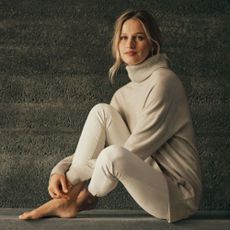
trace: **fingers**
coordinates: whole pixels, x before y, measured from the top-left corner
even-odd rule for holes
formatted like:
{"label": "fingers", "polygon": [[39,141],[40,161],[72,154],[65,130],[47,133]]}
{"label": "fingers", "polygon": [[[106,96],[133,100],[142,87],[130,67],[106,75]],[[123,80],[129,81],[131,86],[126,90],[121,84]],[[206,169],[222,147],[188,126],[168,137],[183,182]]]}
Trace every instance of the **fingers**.
{"label": "fingers", "polygon": [[54,198],[62,198],[69,199],[69,196],[67,195],[69,188],[70,190],[69,184],[65,176],[61,175],[58,175],[54,174],[49,182],[48,190],[51,197]]}
{"label": "fingers", "polygon": [[50,185],[48,188],[49,193],[52,198],[54,198],[59,199],[57,198],[62,198],[62,194],[60,190],[58,185],[56,184],[54,185]]}
{"label": "fingers", "polygon": [[59,198],[69,199],[69,196],[66,194],[62,193],[60,188],[56,186],[55,187],[49,186],[48,191],[50,195],[53,199],[61,199]]}
{"label": "fingers", "polygon": [[53,191],[49,188],[48,189],[49,195],[53,198],[55,198],[55,195]]}
{"label": "fingers", "polygon": [[58,188],[54,188],[54,192],[57,198],[63,198],[64,193],[63,195],[62,192],[61,193],[59,186]]}
{"label": "fingers", "polygon": [[68,189],[65,177],[63,177],[60,179],[62,190],[65,194],[66,193],[68,192]]}
{"label": "fingers", "polygon": [[49,193],[52,198],[56,198],[54,199],[61,198],[53,191],[55,190],[51,187],[49,187],[48,190]]}

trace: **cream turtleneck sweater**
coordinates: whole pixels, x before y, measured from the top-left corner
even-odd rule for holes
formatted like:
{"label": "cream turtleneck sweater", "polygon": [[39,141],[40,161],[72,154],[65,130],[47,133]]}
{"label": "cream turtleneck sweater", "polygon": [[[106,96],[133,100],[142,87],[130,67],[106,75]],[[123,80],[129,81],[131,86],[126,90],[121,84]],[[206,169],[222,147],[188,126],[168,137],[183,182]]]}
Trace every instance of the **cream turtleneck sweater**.
{"label": "cream turtleneck sweater", "polygon": [[[153,167],[163,172],[168,182],[170,201],[170,205],[171,220],[177,220],[193,212],[198,209],[202,191],[200,164],[196,149],[193,128],[189,109],[186,95],[183,87],[180,81],[174,72],[169,68],[167,54],[161,54],[150,57],[142,63],[137,65],[127,66],[126,70],[131,81],[116,91],[113,96],[110,104],[119,112],[129,128],[131,135],[125,143],[124,147],[138,156]],[[52,170],[51,175],[54,173],[62,173],[69,169],[72,157],[68,157],[63,160]],[[186,208],[182,208],[181,204],[185,204]],[[179,208],[182,210],[180,214]]]}
{"label": "cream turtleneck sweater", "polygon": [[184,178],[184,179],[200,185],[199,164],[196,151],[194,135],[190,113],[186,96],[182,84],[174,72],[169,69],[167,56],[164,54],[152,56],[141,64],[126,67],[131,82],[118,89],[111,100],[111,105],[121,114],[127,125],[131,133],[124,146],[126,148],[137,155],[144,160],[150,156],[155,159],[164,171],[172,177],[178,180]]}
{"label": "cream turtleneck sweater", "polygon": [[[177,192],[171,192],[171,196],[172,219],[176,219],[178,211],[174,210],[177,206],[175,203],[180,203],[179,199],[187,202],[192,210],[198,209],[202,191],[201,174],[199,159],[196,150],[194,134],[191,117],[186,95],[183,87],[179,79],[173,71],[169,67],[169,62],[166,54],[161,54],[150,57],[142,63],[137,65],[127,66],[126,70],[131,81],[116,91],[111,101],[111,105],[121,114],[131,132],[130,136],[124,145],[124,147],[138,156],[154,167],[158,167],[165,175],[169,182],[177,186],[182,193],[184,197],[173,197]],[[175,186],[168,188],[173,190]]]}

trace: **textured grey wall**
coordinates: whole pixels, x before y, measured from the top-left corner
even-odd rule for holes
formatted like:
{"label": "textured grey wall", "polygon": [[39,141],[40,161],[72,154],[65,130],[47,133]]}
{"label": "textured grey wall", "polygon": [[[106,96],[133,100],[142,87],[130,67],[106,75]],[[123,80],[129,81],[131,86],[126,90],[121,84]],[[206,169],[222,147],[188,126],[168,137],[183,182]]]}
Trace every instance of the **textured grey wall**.
{"label": "textured grey wall", "polygon": [[[204,196],[200,209],[229,209],[230,203],[230,163],[230,124],[229,120],[230,110],[229,52],[227,44],[229,40],[229,1],[186,1],[178,0],[114,1],[102,0],[96,1],[58,0],[54,1],[38,0],[0,1],[0,125],[0,207],[30,207],[38,205],[48,199],[47,187],[49,172],[56,163],[65,156],[73,153],[86,117],[93,105],[100,102],[109,102],[114,91],[128,80],[125,72],[121,71],[114,86],[110,85],[107,76],[107,71],[112,62],[109,42],[111,38],[115,18],[123,11],[129,8],[146,9],[153,13],[158,21],[165,39],[164,50],[173,61],[173,68],[182,80],[188,95],[197,136],[197,143],[202,164],[204,188]],[[101,200],[99,207],[108,208],[139,208],[120,185],[115,191]]]}

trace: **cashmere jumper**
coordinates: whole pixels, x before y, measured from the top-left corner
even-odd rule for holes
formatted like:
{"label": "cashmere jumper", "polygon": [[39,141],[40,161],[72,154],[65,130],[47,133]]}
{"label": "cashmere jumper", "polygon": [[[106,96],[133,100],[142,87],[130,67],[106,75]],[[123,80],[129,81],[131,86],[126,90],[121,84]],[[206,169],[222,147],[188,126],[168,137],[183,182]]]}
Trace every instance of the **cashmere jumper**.
{"label": "cashmere jumper", "polygon": [[[158,167],[165,175],[169,183],[169,192],[171,203],[171,220],[180,219],[183,215],[185,216],[190,212],[197,211],[202,193],[201,173],[200,164],[195,144],[194,132],[186,95],[183,87],[180,81],[174,72],[169,68],[168,59],[165,53],[151,57],[139,65],[126,66],[126,70],[131,81],[116,91],[110,103],[122,116],[130,130],[131,134],[124,146],[124,147],[138,156],[154,167]],[[177,208],[179,208],[181,203],[190,206],[187,214],[186,212],[179,214]],[[179,197],[175,197],[176,191],[170,191],[175,189],[175,184],[180,192]]]}
{"label": "cashmere jumper", "polygon": [[[201,172],[199,159],[197,153],[192,122],[187,99],[183,86],[177,76],[170,68],[168,59],[166,54],[159,54],[149,58],[139,65],[125,66],[131,81],[116,91],[110,103],[121,115],[127,126],[130,132],[130,135],[123,147],[139,157],[149,165],[163,173],[168,184],[169,202],[169,222],[185,218],[192,214],[198,209],[202,193]],[[58,173],[62,174],[66,172],[70,166],[72,160],[72,156],[66,158],[57,164],[50,174]]]}

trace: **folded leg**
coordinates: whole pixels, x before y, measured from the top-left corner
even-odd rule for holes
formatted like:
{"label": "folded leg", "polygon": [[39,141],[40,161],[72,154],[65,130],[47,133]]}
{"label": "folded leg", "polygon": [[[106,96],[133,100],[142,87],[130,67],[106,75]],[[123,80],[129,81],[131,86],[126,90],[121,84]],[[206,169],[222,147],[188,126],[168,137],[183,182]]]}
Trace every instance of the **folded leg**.
{"label": "folded leg", "polygon": [[104,103],[100,103],[93,107],[88,116],[82,131],[76,150],[73,156],[72,164],[66,174],[69,181],[73,184],[75,184],[81,181],[87,180],[91,178],[95,165],[96,160],[101,151],[107,146],[113,144],[123,146],[124,142],[126,141],[130,134],[129,130],[121,116],[112,106]]}
{"label": "folded leg", "polygon": [[122,183],[129,193],[140,206],[146,211],[152,215],[163,219],[167,219],[168,214],[169,194],[168,188],[165,176],[160,170],[156,169],[149,165],[137,156],[122,147],[114,145],[111,145],[103,150],[99,156],[96,163],[95,169],[92,176],[90,183],[88,187],[89,192],[95,196],[101,197],[106,195],[114,189],[117,185],[119,181]]}

